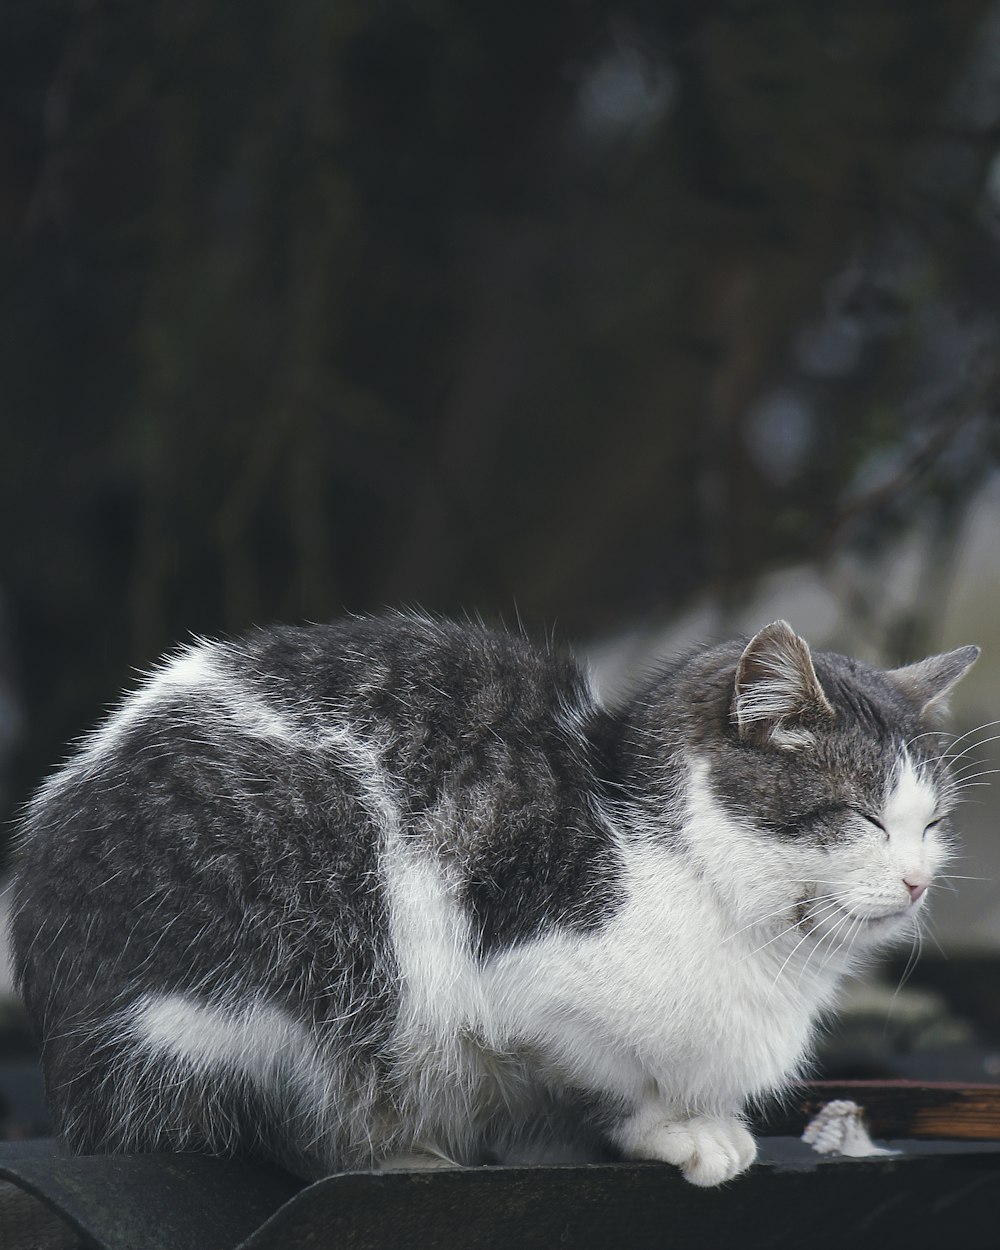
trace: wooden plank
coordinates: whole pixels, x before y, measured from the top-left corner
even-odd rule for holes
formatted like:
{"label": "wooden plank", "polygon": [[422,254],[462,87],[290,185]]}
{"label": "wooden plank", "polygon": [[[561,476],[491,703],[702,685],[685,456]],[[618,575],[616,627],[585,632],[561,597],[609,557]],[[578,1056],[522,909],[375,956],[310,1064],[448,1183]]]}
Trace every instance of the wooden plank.
{"label": "wooden plank", "polygon": [[862,1107],[866,1126],[873,1137],[981,1141],[1000,1141],[1000,1085],[900,1081],[880,1081],[807,1082],[795,1087],[784,1106],[767,1115],[757,1128],[765,1134],[797,1136],[825,1103],[834,1100],[850,1100]]}

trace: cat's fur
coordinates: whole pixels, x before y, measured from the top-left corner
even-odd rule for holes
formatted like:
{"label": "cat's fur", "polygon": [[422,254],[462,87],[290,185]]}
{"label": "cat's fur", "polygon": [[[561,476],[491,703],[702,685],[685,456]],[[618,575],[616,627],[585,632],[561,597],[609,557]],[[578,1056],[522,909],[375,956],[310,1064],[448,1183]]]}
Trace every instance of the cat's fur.
{"label": "cat's fur", "polygon": [[167,660],[44,785],[23,820],[13,927],[18,984],[42,1038],[47,1093],[69,1142],[80,1151],[255,1150],[307,1175],[422,1158],[461,1162],[596,1157],[604,1150],[677,1164],[698,1185],[722,1182],[750,1165],[756,1147],[741,1117],[750,1102],[780,1090],[801,1070],[816,1023],[857,958],[914,926],[924,890],[943,861],[954,788],[928,718],[978,653],[970,647],[890,673],[808,647],[780,621],[747,641],[700,649],[662,669],[622,708],[603,708],[574,659],[486,629],[405,616],[260,631],[239,642],[199,642]]}

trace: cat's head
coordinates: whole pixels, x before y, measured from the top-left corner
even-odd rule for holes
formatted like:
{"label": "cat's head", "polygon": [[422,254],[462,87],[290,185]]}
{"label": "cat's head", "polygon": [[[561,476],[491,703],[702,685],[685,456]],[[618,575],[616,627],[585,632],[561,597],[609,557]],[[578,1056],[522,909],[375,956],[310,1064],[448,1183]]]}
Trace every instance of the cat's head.
{"label": "cat's head", "polygon": [[[790,902],[796,932],[824,940],[830,950],[870,948],[911,927],[949,854],[950,822],[962,788],[948,757],[951,737],[938,728],[948,693],[978,657],[977,647],[964,647],[900,669],[881,670],[837,654],[816,653],[782,620],[766,627],[747,643],[704,653],[700,678],[686,677],[687,747],[694,762],[690,788],[692,852],[705,851],[712,873],[729,877],[733,899],[746,898],[752,913],[774,904],[778,917]],[[720,816],[728,830],[720,837]]]}

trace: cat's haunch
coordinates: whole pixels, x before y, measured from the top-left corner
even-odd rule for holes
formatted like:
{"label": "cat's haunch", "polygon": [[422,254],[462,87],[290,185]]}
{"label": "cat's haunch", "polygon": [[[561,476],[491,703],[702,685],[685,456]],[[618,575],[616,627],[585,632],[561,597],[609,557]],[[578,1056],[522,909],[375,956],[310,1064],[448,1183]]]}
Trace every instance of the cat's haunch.
{"label": "cat's haunch", "polygon": [[604,706],[572,656],[485,628],[401,615],[259,631],[237,642],[198,642],[166,660],[41,788],[21,823],[13,928],[17,982],[42,1040],[47,1095],[69,1144],[79,1151],[197,1150],[259,1153],[307,1176],[374,1166],[628,1157],[669,1161],[700,1186],[724,1182],[750,1165],[757,1149],[742,1119],[746,1108],[802,1074],[814,1030],[845,973],[886,942],[912,933],[948,852],[949,822],[961,789],[935,714],[978,653],[972,646],[889,672],[809,647],[782,621],[745,640],[696,649],[664,666],[619,706]]}

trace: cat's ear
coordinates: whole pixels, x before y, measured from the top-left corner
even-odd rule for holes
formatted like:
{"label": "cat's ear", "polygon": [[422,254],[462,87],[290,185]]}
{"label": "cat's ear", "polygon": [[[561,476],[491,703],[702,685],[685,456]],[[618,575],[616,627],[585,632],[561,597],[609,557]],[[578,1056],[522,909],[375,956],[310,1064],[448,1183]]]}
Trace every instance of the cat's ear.
{"label": "cat's ear", "polygon": [[733,716],[740,738],[792,750],[809,745],[813,740],[810,729],[836,715],[817,678],[808,644],[783,620],[769,625],[756,634],[743,651],[736,672]]}
{"label": "cat's ear", "polygon": [[947,713],[948,696],[955,685],[966,673],[981,653],[977,646],[970,645],[945,653],[933,656],[914,664],[888,671],[887,675],[904,695],[919,706],[921,718],[931,723]]}

